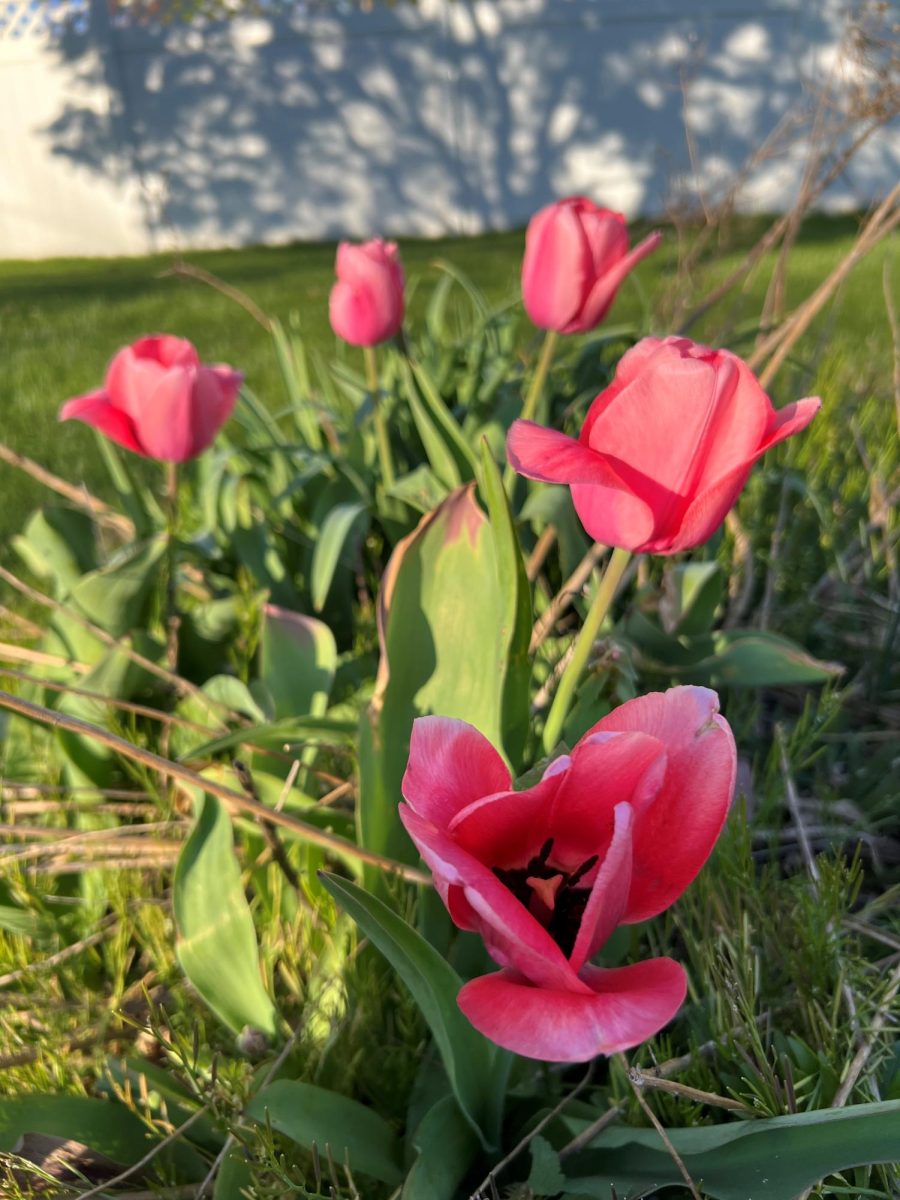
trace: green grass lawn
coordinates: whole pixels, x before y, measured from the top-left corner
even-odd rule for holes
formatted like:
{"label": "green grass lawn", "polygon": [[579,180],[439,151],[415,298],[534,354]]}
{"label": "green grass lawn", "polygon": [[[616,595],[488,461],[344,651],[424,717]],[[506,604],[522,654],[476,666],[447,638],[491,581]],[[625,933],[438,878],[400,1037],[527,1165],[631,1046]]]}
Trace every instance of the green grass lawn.
{"label": "green grass lawn", "polygon": [[[206,361],[226,361],[245,371],[248,384],[273,409],[285,403],[271,344],[264,330],[233,301],[199,282],[170,277],[171,254],[143,258],[0,263],[0,344],[4,361],[0,385],[0,441],[103,494],[105,477],[90,431],[74,425],[58,428],[55,415],[64,399],[99,385],[108,359],[119,346],[149,332],[166,331],[192,339]],[[187,259],[247,293],[263,310],[286,321],[293,316],[308,340],[331,355],[337,348],[327,320],[327,298],[333,279],[334,245],[300,245],[190,254]],[[809,391],[825,357],[831,365],[853,358],[856,382],[878,378],[886,386],[891,343],[880,278],[891,245],[884,242],[856,269],[807,342],[795,385]],[[516,231],[477,238],[403,242],[402,255],[410,281],[416,284],[410,307],[412,320],[421,312],[439,275],[433,263],[444,258],[469,275],[493,302],[516,301],[523,235]],[[855,218],[816,218],[808,222],[791,259],[788,303],[806,296],[850,248],[857,225]],[[671,231],[662,247],[625,283],[608,323],[643,321],[658,332],[670,332],[658,314],[670,294],[677,263],[677,241]],[[746,351],[774,259],[768,258],[754,274],[750,286],[724,302],[693,334]],[[731,232],[729,244],[713,250],[688,286],[698,298],[738,262],[764,226],[760,221],[743,221]],[[27,513],[44,499],[41,489],[29,479],[0,464],[4,502],[0,514],[0,543],[20,528]],[[834,387],[824,389],[823,399],[849,417],[858,402],[829,371]],[[792,399],[789,370],[780,376],[778,403]]]}

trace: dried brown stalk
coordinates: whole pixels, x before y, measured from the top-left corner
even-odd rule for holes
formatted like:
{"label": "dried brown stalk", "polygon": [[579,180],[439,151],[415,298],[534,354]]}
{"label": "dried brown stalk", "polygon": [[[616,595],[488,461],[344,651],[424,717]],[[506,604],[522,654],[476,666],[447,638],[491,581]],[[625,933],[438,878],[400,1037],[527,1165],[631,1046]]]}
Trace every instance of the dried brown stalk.
{"label": "dried brown stalk", "polygon": [[593,571],[608,551],[607,547],[594,543],[590,549],[553,598],[545,611],[535,624],[532,634],[529,653],[534,654],[548,635],[560,617],[580,593]]}
{"label": "dried brown stalk", "polygon": [[224,800],[231,811],[249,816],[258,822],[267,821],[290,830],[302,839],[337,854],[349,856],[415,883],[431,886],[431,877],[423,872],[359,846],[343,837],[320,830],[292,815],[266,806],[186,767],[133,745],[122,738],[87,722],[27,701],[0,690],[0,706],[43,724],[81,735],[106,746],[127,758],[140,763],[168,778],[179,780]]}
{"label": "dried brown stalk", "polygon": [[135,529],[133,522],[87,491],[84,487],[76,487],[25,456],[17,453],[0,441],[0,460],[22,471],[40,483],[66,498],[75,506],[89,513],[98,523],[112,529],[125,541],[134,541]]}
{"label": "dried brown stalk", "polygon": [[634,1080],[624,1055],[620,1053],[615,1056],[625,1071],[639,1104],[665,1145],[666,1149],[679,1171],[694,1200],[702,1200],[702,1197],[687,1168],[671,1141],[666,1131],[647,1102],[640,1087]]}
{"label": "dried brown stalk", "polygon": [[29,586],[4,567],[0,566],[0,578],[32,601],[55,612],[60,612],[80,626],[105,645],[121,652],[137,665],[173,687],[181,695],[190,694],[208,706],[215,706],[227,712],[226,706],[216,703],[192,683],[161,666],[137,652],[125,641],[114,637],[70,607]]}

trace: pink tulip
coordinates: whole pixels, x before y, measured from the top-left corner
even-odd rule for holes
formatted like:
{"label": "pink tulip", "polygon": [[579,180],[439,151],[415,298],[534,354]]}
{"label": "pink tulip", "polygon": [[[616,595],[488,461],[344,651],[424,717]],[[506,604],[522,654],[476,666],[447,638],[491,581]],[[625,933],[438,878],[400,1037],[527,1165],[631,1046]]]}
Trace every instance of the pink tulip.
{"label": "pink tulip", "polygon": [[521,280],[524,305],[531,319],[538,327],[566,334],[587,332],[600,324],[613,302],[618,288],[631,270],[660,244],[661,234],[653,233],[629,253],[627,225],[623,215],[597,206],[583,197],[572,197],[547,206],[532,217],[527,230]]}
{"label": "pink tulip", "polygon": [[243,376],[225,365],[205,366],[200,362],[196,349],[189,341],[168,335],[151,335],[119,350],[108,366],[104,388],[66,401],[59,413],[59,420],[78,419],[92,426],[113,441],[142,456],[168,462],[182,462],[201,454],[211,443],[232,412]]}
{"label": "pink tulip", "polygon": [[633,1047],[653,1035],[677,1013],[687,991],[684,970],[673,959],[658,958],[608,970],[589,963],[618,926],[646,920],[670,906],[692,881],[711,852],[727,814],[736,776],[736,744],[713,691],[697,687],[678,687],[627,702],[596,724],[567,755],[552,762],[537,785],[517,793],[501,756],[477,730],[463,721],[424,716],[414,723],[399,815],[434,877],[435,886],[457,927],[479,933],[501,971],[465,983],[457,1002],[472,1024],[495,1043],[531,1058],[575,1062]]}
{"label": "pink tulip", "polygon": [[806,427],[822,404],[818,398],[805,398],[777,412],[746,364],[730,351],[709,349],[684,338],[644,339],[622,357],[613,382],[593,401],[578,440],[528,421],[515,421],[508,434],[508,459],[517,472],[533,479],[570,485],[575,508],[588,534],[598,542],[638,552],[672,554],[705,542],[720,525],[742,489],[756,460],[774,445]]}
{"label": "pink tulip", "polygon": [[358,245],[342,242],[338,248],[336,262],[337,280],[330,295],[329,314],[332,328],[339,337],[356,346],[373,346],[390,338],[400,331],[404,314],[404,276],[396,244],[377,239]]}

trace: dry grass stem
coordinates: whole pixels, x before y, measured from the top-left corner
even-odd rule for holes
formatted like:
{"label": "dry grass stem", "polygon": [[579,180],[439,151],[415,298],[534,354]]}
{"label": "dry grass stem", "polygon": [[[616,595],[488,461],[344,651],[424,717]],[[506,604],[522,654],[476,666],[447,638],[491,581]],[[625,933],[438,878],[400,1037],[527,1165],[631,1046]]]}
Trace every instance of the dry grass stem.
{"label": "dry grass stem", "polygon": [[201,775],[191,769],[136,746],[112,733],[83,721],[29,702],[0,690],[0,706],[51,727],[62,728],[100,743],[130,759],[144,765],[166,777],[180,780],[194,787],[223,799],[232,811],[250,816],[258,822],[267,821],[290,830],[302,839],[337,854],[351,857],[413,882],[431,886],[431,877],[423,872],[358,846],[347,839],[321,830],[287,813],[267,807],[247,796]]}
{"label": "dry grass stem", "polygon": [[125,541],[134,541],[135,529],[133,522],[87,491],[84,486],[76,487],[25,456],[17,453],[0,441],[0,460],[24,472],[39,483],[67,499],[75,506],[89,513],[98,523],[111,529]]}

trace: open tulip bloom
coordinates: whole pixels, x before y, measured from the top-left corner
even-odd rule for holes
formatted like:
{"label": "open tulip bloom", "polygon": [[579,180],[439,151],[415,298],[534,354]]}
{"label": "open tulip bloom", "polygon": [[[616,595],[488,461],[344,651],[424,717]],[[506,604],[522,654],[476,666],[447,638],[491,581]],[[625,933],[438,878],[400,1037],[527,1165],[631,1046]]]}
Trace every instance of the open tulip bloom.
{"label": "open tulip bloom", "polygon": [[458,928],[478,932],[501,971],[467,982],[458,995],[459,1006],[474,1026],[495,1043],[527,1057],[574,1063],[633,1047],[656,1033],[676,1014],[687,992],[683,967],[666,957],[609,970],[589,963],[619,925],[647,920],[670,906],[693,880],[714,847],[731,802],[736,770],[735,742],[713,691],[698,687],[678,687],[627,702],[595,725],[568,754],[552,762],[537,785],[517,793],[500,755],[476,729],[461,720],[426,716],[415,721],[399,814],[434,877],[436,888]]}
{"label": "open tulip bloom", "polygon": [[244,376],[226,365],[203,366],[193,345],[188,340],[166,335],[146,336],[117,352],[107,369],[104,388],[66,401],[59,414],[59,420],[77,419],[97,429],[112,441],[144,457],[178,464],[195,457],[208,448],[232,412]]}
{"label": "open tulip bloom", "polygon": [[569,485],[575,509],[588,534],[598,542],[632,551],[670,555],[705,542],[720,525],[742,489],[756,460],[774,445],[806,427],[822,404],[818,398],[805,398],[776,412],[748,366],[727,350],[713,350],[681,337],[644,338],[621,358],[613,382],[593,401],[578,439],[524,420],[513,423],[506,446],[513,469],[531,479]]}

